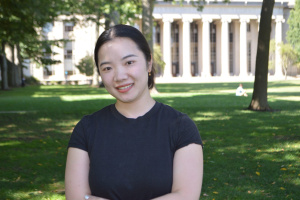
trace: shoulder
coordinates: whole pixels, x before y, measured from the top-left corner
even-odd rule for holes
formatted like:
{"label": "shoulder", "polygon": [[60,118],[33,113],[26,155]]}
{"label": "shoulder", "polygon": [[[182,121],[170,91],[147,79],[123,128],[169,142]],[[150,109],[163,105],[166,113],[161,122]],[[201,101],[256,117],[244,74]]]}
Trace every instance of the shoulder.
{"label": "shoulder", "polygon": [[176,119],[180,121],[187,121],[192,122],[192,121],[188,115],[187,114],[177,110],[168,105],[162,104],[161,105],[161,109],[163,114],[167,115],[168,117],[172,119]]}
{"label": "shoulder", "polygon": [[112,109],[113,105],[114,104],[109,105],[93,113],[83,116],[82,120],[85,121],[90,121],[92,120],[106,117],[112,113]]}
{"label": "shoulder", "polygon": [[176,127],[176,129],[183,126],[184,127],[188,125],[189,126],[194,126],[194,123],[190,117],[186,114],[175,109],[170,106],[160,103],[159,115],[158,113],[158,115],[165,124],[168,124],[173,127]]}
{"label": "shoulder", "polygon": [[165,126],[169,127],[169,131],[171,140],[172,148],[175,151],[181,148],[193,143],[202,145],[202,141],[199,133],[198,128],[194,122],[188,115],[177,110],[167,105],[163,104],[161,104],[160,110],[164,126]]}
{"label": "shoulder", "polygon": [[86,128],[92,128],[97,124],[99,124],[96,122],[102,121],[106,118],[110,116],[112,112],[111,109],[111,107],[114,105],[109,105],[93,113],[86,115],[83,116],[80,120],[75,127],[75,128],[79,126],[79,127]]}
{"label": "shoulder", "polygon": [[175,109],[168,105],[162,103],[158,103],[160,104],[160,114],[165,115],[169,116],[167,117],[175,118],[179,118],[183,116],[184,114],[185,116],[185,114]]}
{"label": "shoulder", "polygon": [[105,107],[98,111],[88,115],[85,115],[76,125],[73,130],[69,143],[69,147],[74,147],[87,151],[89,150],[93,140],[95,133],[96,135],[97,127],[98,127],[105,123],[103,120],[107,116],[109,115],[111,105],[106,107]]}

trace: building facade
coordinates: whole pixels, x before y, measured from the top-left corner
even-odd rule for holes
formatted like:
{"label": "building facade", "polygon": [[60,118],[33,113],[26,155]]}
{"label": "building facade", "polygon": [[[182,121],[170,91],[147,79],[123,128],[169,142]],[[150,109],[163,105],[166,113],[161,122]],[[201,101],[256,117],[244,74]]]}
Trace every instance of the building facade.
{"label": "building facade", "polygon": [[[160,46],[164,62],[166,63],[164,70],[159,71],[158,75],[162,79],[170,80],[176,77],[187,78],[195,77],[199,79],[213,76],[222,77],[246,77],[255,75],[255,64],[261,8],[262,0],[250,0],[246,1],[232,0],[228,3],[209,1],[208,0],[202,11],[197,11],[197,8],[192,5],[190,1],[186,1],[181,5],[176,5],[162,1],[157,1],[155,5],[153,15],[154,19],[153,36],[153,40],[155,44]],[[77,81],[81,83],[88,83],[92,78],[79,73],[75,66],[79,60],[87,55],[93,55],[94,46],[97,36],[96,26],[89,22],[83,26],[78,26],[68,22],[64,22],[63,16],[61,19],[48,27],[47,36],[50,39],[69,39],[73,41],[68,43],[62,48],[53,49],[58,54],[53,57],[63,62],[57,65],[47,66],[47,70],[30,65],[28,72],[24,72],[33,75],[42,82],[61,81]],[[272,23],[271,39],[274,39],[276,44],[286,41],[286,33],[288,29],[287,22],[291,8],[294,6],[294,0],[276,0],[273,12]],[[275,56],[275,68],[269,71],[271,76],[283,77],[282,66],[279,51],[279,47],[277,45]],[[136,22],[136,27],[141,28],[141,22]],[[99,30],[100,33],[104,30]]]}

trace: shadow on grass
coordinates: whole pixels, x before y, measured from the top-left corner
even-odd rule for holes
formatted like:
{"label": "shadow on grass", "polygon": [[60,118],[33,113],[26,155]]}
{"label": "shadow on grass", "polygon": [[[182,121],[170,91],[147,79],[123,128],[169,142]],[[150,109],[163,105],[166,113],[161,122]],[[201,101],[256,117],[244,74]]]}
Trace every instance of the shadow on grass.
{"label": "shadow on grass", "polygon": [[[186,87],[191,87],[187,90],[194,93],[197,89],[206,86],[203,90],[212,90],[216,92],[209,95],[202,94],[186,97],[176,96],[168,97],[163,94],[154,96],[156,100],[170,105],[176,109],[189,115],[195,122],[198,127],[204,143],[204,159],[205,163],[202,199],[298,199],[300,183],[299,178],[300,141],[299,134],[300,126],[297,117],[300,113],[300,106],[298,102],[285,100],[279,100],[274,97],[281,96],[299,96],[299,93],[271,93],[272,97],[270,106],[275,109],[280,109],[282,112],[255,112],[246,110],[252,98],[236,97],[232,94],[217,94],[219,89],[229,90],[237,83],[231,83],[227,86],[218,84],[191,84],[180,84],[171,90],[167,84],[163,84],[158,87],[160,91],[185,93]],[[114,103],[114,99],[101,99],[101,95],[97,99],[65,101],[59,95],[83,95],[106,94],[102,89],[83,87],[73,88],[69,86],[49,89],[45,88],[32,91],[28,90],[26,95],[19,95],[23,98],[12,98],[18,95],[12,92],[10,96],[6,96],[0,100],[0,110],[23,110],[29,112],[21,113],[0,113],[0,196],[4,199],[64,199],[64,173],[67,145],[72,130],[74,126],[82,116],[96,111],[109,104]],[[39,95],[47,97],[31,97],[34,95]]]}
{"label": "shadow on grass", "polygon": [[[36,86],[33,91],[21,91],[23,95],[14,93],[12,90],[10,95],[1,98],[0,102],[0,178],[0,193],[1,199],[45,199],[64,199],[64,175],[67,146],[71,133],[75,125],[83,115],[89,114],[98,110],[105,106],[114,102],[114,99],[103,99],[99,98],[93,100],[63,101],[61,97],[55,95],[60,94],[68,95],[73,94],[73,90],[71,93],[61,91],[40,91]],[[86,87],[78,89],[83,96],[85,93]],[[31,97],[37,95],[54,96],[52,97]],[[94,87],[93,91],[98,91]],[[89,94],[94,94],[94,92],[89,92]]]}
{"label": "shadow on grass", "polygon": [[[249,103],[251,98],[237,97],[230,95],[197,95],[187,98],[167,98],[157,99],[171,105],[177,109],[188,114],[195,122],[204,141],[204,148],[205,170],[202,194],[202,198],[207,199],[221,198],[222,199],[296,199],[300,194],[300,163],[298,162],[300,158],[300,126],[298,117],[300,114],[300,104],[294,101],[280,100],[273,99],[270,105],[274,108],[279,108],[281,112],[257,112],[245,110]],[[300,93],[289,93],[290,96],[296,96]],[[285,96],[281,93],[271,95],[278,96]]]}

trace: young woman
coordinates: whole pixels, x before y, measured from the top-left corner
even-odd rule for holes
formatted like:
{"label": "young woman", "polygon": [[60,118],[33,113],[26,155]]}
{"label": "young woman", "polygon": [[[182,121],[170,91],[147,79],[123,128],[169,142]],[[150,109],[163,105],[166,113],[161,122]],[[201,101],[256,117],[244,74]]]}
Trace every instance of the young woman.
{"label": "young woman", "polygon": [[69,144],[65,178],[66,200],[102,200],[106,199],[115,200],[147,200],[151,199],[162,200],[199,200],[201,190],[203,173],[203,163],[202,142],[196,126],[188,116],[166,105],[155,101],[150,95],[149,90],[154,86],[154,71],[150,49],[146,40],[139,30],[133,27],[125,25],[117,25],[100,35],[96,44],[94,57],[97,69],[108,92],[116,98],[116,103],[108,106],[90,115],[83,117],[74,129]]}

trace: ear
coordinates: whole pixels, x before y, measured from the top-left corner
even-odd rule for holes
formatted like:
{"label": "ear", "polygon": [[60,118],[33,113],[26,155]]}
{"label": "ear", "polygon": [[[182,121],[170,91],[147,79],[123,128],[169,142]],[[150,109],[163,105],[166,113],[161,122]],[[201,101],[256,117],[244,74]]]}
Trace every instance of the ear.
{"label": "ear", "polygon": [[152,71],[153,63],[152,54],[151,56],[151,60],[147,62],[148,66],[147,67],[147,71],[150,72]]}

